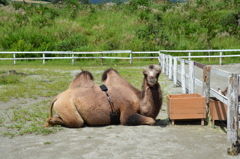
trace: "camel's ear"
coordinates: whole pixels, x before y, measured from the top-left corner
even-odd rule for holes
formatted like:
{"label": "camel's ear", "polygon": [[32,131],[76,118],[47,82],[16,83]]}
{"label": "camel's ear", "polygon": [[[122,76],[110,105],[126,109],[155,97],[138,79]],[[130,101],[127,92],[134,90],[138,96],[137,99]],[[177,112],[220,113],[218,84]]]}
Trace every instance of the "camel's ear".
{"label": "camel's ear", "polygon": [[144,71],[142,72],[144,76],[148,76],[147,75],[146,71],[147,72],[146,70],[142,70]]}

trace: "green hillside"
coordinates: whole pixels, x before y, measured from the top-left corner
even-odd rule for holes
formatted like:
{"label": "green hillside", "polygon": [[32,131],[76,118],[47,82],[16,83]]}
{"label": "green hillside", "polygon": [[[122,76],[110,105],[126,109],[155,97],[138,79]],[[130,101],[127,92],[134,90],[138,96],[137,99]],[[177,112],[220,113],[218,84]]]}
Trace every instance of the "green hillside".
{"label": "green hillside", "polygon": [[151,51],[163,49],[175,49],[179,50],[190,49],[240,49],[240,15],[239,0],[201,0],[191,1],[184,3],[170,3],[166,0],[132,0],[128,3],[116,3],[100,4],[96,5],[79,3],[75,0],[70,0],[63,3],[34,4],[18,2],[5,4],[0,6],[0,51],[91,51],[114,50],[126,50],[140,51],[149,50]]}

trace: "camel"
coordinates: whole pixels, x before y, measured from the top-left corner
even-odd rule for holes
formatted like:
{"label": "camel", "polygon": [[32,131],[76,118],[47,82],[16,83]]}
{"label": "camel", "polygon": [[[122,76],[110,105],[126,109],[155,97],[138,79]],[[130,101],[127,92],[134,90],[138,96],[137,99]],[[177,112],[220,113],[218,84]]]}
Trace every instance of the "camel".
{"label": "camel", "polygon": [[[218,92],[223,95],[226,96],[227,96],[228,91],[228,87],[227,86],[223,92],[220,88],[218,88]],[[238,93],[239,91],[238,96],[238,100],[240,103],[240,85],[238,88]]]}
{"label": "camel", "polygon": [[[72,128],[79,128],[86,125],[95,126],[115,124],[130,125],[155,125],[155,119],[159,112],[162,104],[162,95],[160,86],[158,82],[158,78],[161,72],[161,68],[152,65],[143,71],[144,76],[143,81],[142,91],[139,90],[132,86],[123,78],[119,75],[117,71],[111,68],[105,71],[102,76],[102,80],[107,89],[107,92],[102,91],[100,87],[93,82],[94,79],[92,74],[87,71],[81,71],[70,84],[68,89],[58,95],[52,100],[50,108],[50,116],[47,120],[47,126],[60,125],[66,126]],[[53,108],[54,110],[58,116],[53,116]],[[113,115],[115,119],[113,120]]]}
{"label": "camel", "polygon": [[[238,96],[238,103],[239,107],[238,108],[238,114],[240,119],[240,85],[238,88],[238,93],[239,91]],[[228,91],[228,87],[227,86],[223,92],[220,88],[218,88],[218,92],[223,95],[226,96],[227,96]]]}

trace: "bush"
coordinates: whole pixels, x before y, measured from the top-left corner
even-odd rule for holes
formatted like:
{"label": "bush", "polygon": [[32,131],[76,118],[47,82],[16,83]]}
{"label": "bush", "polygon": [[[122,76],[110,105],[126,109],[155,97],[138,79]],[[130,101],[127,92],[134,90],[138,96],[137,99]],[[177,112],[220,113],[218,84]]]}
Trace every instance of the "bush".
{"label": "bush", "polygon": [[7,0],[0,0],[0,4],[1,4],[5,6],[9,4]]}
{"label": "bush", "polygon": [[72,36],[68,38],[65,39],[67,40],[63,40],[58,42],[53,46],[53,50],[55,50],[60,51],[58,50],[65,51],[76,51],[85,45],[87,45],[88,42],[86,37],[84,36],[75,35],[73,36]]}
{"label": "bush", "polygon": [[[233,12],[229,12],[224,14],[220,17],[220,24],[222,27],[222,31],[226,31],[227,32],[231,35],[237,34],[238,24],[238,20],[240,19],[240,16],[239,19],[238,18],[238,14],[232,13]],[[240,11],[239,14],[240,15]]]}

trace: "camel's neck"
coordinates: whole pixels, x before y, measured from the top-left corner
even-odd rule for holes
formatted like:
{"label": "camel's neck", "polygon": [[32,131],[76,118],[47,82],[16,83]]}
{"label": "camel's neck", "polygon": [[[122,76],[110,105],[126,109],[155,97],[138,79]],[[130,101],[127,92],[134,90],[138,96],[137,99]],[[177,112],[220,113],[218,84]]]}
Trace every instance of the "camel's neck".
{"label": "camel's neck", "polygon": [[144,79],[142,89],[142,99],[140,107],[140,113],[143,115],[151,117],[155,119],[159,112],[162,104],[162,94],[160,86],[158,83],[152,87],[147,85],[147,83]]}

